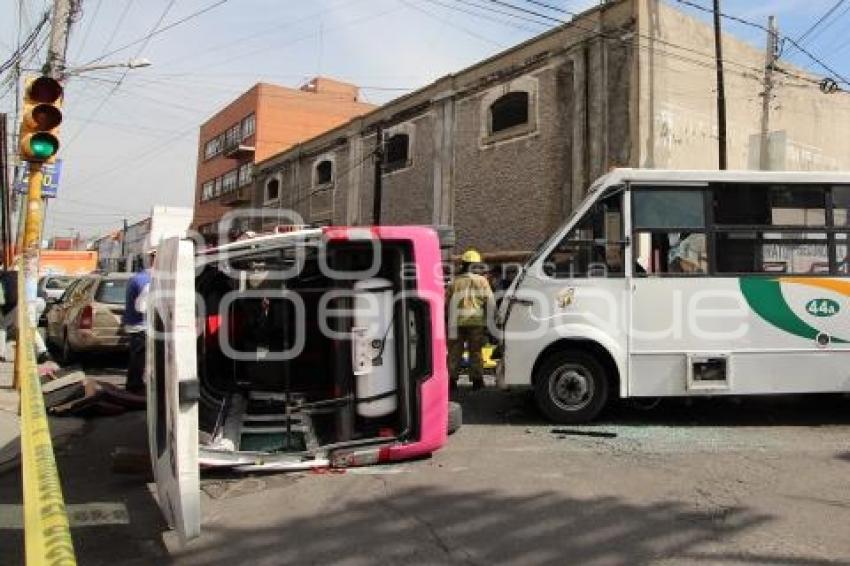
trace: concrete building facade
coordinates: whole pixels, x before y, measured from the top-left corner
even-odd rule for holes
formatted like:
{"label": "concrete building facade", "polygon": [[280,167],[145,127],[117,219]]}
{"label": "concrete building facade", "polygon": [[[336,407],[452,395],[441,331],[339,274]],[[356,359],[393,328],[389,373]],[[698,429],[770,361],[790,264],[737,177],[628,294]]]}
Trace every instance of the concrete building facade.
{"label": "concrete building facade", "polygon": [[254,164],[267,158],[299,142],[311,138],[375,107],[359,101],[359,90],[356,86],[323,77],[317,77],[297,89],[262,83],[258,83],[214,115],[200,127],[194,206],[195,214],[192,227],[207,237],[214,238],[216,224],[223,214],[235,207],[249,205],[253,196],[252,181]]}
{"label": "concrete building facade", "polygon": [[[311,224],[371,224],[378,130],[382,136],[382,224],[452,224],[456,229],[459,250],[471,245],[485,251],[528,251],[554,230],[580,202],[592,181],[613,167],[696,168],[716,169],[718,160],[712,27],[656,0],[613,0],[582,14],[573,21],[389,103],[343,125],[257,163],[253,205],[264,208],[263,228],[290,221],[285,211],[292,208]],[[850,141],[841,138],[839,124],[850,124],[850,97],[822,94],[813,78],[782,64],[767,136],[771,169],[842,169],[850,166]],[[755,168],[758,164],[764,53],[732,36],[723,37],[727,74],[729,168]]]}

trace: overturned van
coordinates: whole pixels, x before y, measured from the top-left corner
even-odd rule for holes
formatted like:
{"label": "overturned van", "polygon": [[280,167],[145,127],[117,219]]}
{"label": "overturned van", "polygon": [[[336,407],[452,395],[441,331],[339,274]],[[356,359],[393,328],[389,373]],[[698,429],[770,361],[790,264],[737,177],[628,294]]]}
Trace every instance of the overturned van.
{"label": "overturned van", "polygon": [[148,301],[147,395],[150,446],[161,508],[171,524],[185,540],[199,534],[199,470],[203,467],[227,467],[238,471],[283,470],[352,466],[401,460],[428,454],[442,446],[446,439],[448,401],[442,276],[438,235],[427,227],[328,228],[257,237],[198,252],[192,240],[173,238],[160,246]]}

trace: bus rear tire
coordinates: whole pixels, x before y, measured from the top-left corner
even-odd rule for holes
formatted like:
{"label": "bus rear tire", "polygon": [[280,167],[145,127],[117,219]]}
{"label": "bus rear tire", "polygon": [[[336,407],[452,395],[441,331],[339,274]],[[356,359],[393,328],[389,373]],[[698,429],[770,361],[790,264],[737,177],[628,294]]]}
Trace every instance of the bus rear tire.
{"label": "bus rear tire", "polygon": [[604,366],[592,355],[580,350],[566,350],[553,353],[540,365],[534,380],[534,392],[536,403],[543,414],[552,421],[559,424],[572,424],[588,422],[594,419],[607,403],[609,391],[609,379]]}

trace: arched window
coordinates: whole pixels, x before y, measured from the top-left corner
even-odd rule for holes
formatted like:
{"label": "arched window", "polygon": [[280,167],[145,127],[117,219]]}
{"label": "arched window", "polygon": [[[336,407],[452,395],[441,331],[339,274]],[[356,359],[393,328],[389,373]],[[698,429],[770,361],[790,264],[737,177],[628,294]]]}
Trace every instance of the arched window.
{"label": "arched window", "polygon": [[315,176],[315,185],[322,185],[330,183],[333,181],[333,162],[327,159],[321,161],[316,165]]}
{"label": "arched window", "polygon": [[385,171],[390,171],[403,168],[407,166],[409,161],[409,134],[399,133],[386,138],[384,146],[384,152],[383,167]]}
{"label": "arched window", "polygon": [[524,125],[529,122],[529,93],[524,91],[514,91],[505,94],[493,102],[490,107],[490,118],[491,134],[495,134],[517,126]]}
{"label": "arched window", "polygon": [[278,200],[280,193],[280,182],[277,178],[267,181],[265,188],[265,201],[267,202],[271,201]]}

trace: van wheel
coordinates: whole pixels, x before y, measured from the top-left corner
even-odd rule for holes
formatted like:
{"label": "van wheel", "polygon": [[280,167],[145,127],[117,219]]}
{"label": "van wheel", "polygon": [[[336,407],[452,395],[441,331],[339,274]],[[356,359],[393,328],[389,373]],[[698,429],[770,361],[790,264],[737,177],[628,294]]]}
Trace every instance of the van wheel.
{"label": "van wheel", "polygon": [[449,435],[455,433],[462,425],[462,408],[460,404],[455,402],[450,401],[448,408],[448,424],[447,431]]}
{"label": "van wheel", "polygon": [[557,423],[570,424],[586,422],[595,418],[607,402],[609,386],[607,372],[595,357],[579,350],[567,350],[552,354],[541,365],[535,377],[534,393],[537,404],[546,417]]}

